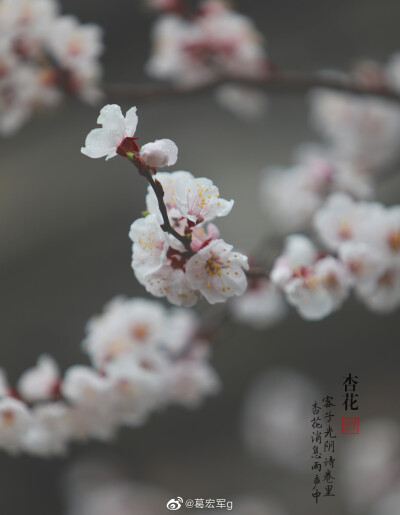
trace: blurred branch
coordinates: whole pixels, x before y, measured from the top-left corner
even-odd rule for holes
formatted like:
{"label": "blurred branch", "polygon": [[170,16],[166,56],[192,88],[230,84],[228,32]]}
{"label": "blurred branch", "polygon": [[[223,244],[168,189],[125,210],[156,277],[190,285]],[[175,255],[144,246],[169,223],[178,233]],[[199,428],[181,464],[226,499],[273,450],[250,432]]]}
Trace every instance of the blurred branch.
{"label": "blurred branch", "polygon": [[254,78],[226,77],[202,84],[188,85],[177,85],[150,83],[142,85],[120,84],[103,84],[103,90],[108,97],[112,98],[117,97],[131,100],[148,99],[162,97],[171,97],[184,95],[197,94],[210,91],[219,86],[229,83],[252,88],[261,89],[270,94],[289,93],[303,93],[314,88],[323,88],[363,96],[370,96],[400,103],[400,92],[386,86],[375,86],[368,85],[319,72],[310,73],[289,71],[285,72],[272,72],[266,77]]}

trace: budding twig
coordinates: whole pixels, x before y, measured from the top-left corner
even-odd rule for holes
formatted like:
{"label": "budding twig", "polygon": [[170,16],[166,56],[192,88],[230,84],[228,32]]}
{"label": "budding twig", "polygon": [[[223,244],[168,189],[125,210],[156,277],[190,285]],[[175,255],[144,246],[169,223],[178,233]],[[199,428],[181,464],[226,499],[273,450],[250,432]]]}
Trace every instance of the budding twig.
{"label": "budding twig", "polygon": [[159,209],[163,219],[163,224],[160,226],[163,231],[171,235],[183,244],[186,250],[185,257],[189,258],[195,253],[191,247],[191,241],[189,237],[179,234],[172,226],[169,219],[167,209],[164,200],[164,191],[160,182],[153,177],[153,171],[147,167],[143,167],[141,162],[139,161],[132,154],[132,157],[128,156],[129,160],[138,170],[141,175],[146,178],[146,179],[155,193],[158,203]]}
{"label": "budding twig", "polygon": [[303,93],[311,89],[320,87],[362,96],[371,96],[400,103],[400,93],[389,86],[366,85],[354,80],[331,76],[317,71],[312,73],[291,71],[274,71],[263,77],[257,78],[245,78],[234,76],[226,76],[204,84],[187,85],[151,84],[137,86],[129,84],[103,84],[103,89],[107,96],[112,97],[124,98],[132,100],[188,95],[211,91],[216,87],[229,83],[263,90],[269,94],[278,93]]}

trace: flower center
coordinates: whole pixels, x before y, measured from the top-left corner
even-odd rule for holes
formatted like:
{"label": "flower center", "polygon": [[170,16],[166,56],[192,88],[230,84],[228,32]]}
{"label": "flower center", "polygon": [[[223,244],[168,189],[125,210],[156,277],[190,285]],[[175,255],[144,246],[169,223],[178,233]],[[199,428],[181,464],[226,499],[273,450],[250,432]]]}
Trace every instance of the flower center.
{"label": "flower center", "polygon": [[144,340],[148,337],[149,333],[149,329],[147,324],[143,323],[140,323],[136,324],[132,327],[130,332],[132,337],[137,340]]}
{"label": "flower center", "polygon": [[339,238],[343,240],[347,240],[352,238],[352,231],[350,225],[347,221],[342,221],[339,225],[338,230],[338,234]]}
{"label": "flower center", "polygon": [[10,426],[14,423],[15,419],[15,413],[11,410],[10,409],[4,411],[1,416],[2,416],[2,421],[4,426]]}
{"label": "flower center", "polygon": [[215,276],[216,275],[221,276],[222,274],[221,269],[222,271],[222,266],[216,257],[212,256],[210,257],[209,257],[206,263],[206,270],[207,274],[211,276]]}
{"label": "flower center", "polygon": [[400,232],[398,231],[393,231],[389,234],[388,241],[389,245],[391,249],[392,250],[396,252],[400,250]]}

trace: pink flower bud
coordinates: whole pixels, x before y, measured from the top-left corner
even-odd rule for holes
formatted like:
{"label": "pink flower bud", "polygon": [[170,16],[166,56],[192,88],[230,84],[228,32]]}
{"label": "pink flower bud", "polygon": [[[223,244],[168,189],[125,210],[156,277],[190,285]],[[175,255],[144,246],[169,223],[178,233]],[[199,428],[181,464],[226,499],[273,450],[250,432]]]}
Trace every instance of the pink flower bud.
{"label": "pink flower bud", "polygon": [[168,139],[164,139],[149,143],[141,147],[140,155],[147,166],[151,168],[157,168],[174,165],[177,161],[178,149],[175,143]]}

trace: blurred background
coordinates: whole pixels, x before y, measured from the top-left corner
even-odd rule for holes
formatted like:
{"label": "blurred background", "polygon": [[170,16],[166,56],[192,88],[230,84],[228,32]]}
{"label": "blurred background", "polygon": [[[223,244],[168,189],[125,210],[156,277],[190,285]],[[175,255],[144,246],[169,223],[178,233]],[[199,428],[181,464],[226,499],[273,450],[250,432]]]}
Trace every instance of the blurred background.
{"label": "blurred background", "polygon": [[[243,427],[248,395],[258,378],[277,370],[293,370],[299,381],[310,385],[304,392],[341,397],[343,376],[351,372],[359,377],[360,428],[370,418],[388,418],[400,423],[398,356],[399,329],[398,313],[383,318],[366,311],[361,305],[349,302],[344,309],[320,323],[308,323],[292,313],[282,324],[262,333],[228,323],[219,333],[212,359],[224,385],[222,393],[195,412],[174,408],[153,417],[147,425],[137,430],[123,430],[114,445],[94,444],[73,447],[70,457],[49,462],[33,458],[0,456],[0,512],[9,515],[27,514],[52,515],[66,513],[65,475],[80,459],[98,458],[125,472],[123,476],[166,492],[160,499],[208,497],[232,499],[253,496],[277,500],[289,514],[304,515],[311,513],[356,513],[348,501],[345,472],[337,472],[337,496],[314,507],[311,496],[312,481],[311,460],[293,467],[250,451]],[[147,296],[143,288],[137,283],[130,268],[131,252],[128,230],[131,223],[143,211],[146,185],[123,160],[90,160],[79,153],[87,133],[94,127],[98,110],[71,100],[55,111],[33,119],[16,137],[0,140],[0,271],[1,335],[0,362],[13,381],[45,351],[54,355],[62,367],[87,361],[80,348],[86,320],[116,294]],[[141,142],[167,137],[173,139],[179,147],[178,167],[212,179],[226,198],[236,199],[232,215],[218,223],[225,239],[241,249],[251,249],[268,229],[268,221],[261,212],[257,191],[260,171],[268,165],[290,164],[293,149],[300,143],[316,138],[309,127],[306,97],[277,95],[271,96],[268,118],[248,125],[217,107],[210,93],[194,97],[160,99],[140,102],[138,135]],[[367,57],[383,61],[400,47],[398,24],[400,4],[392,0],[354,0],[332,3],[308,0],[302,2],[237,0],[237,9],[252,17],[266,37],[270,56],[284,69],[350,68],[359,58]],[[82,0],[60,0],[63,12],[77,15],[83,22],[94,22],[104,27],[106,48],[104,63],[106,82],[145,82],[144,68],[149,51],[149,32],[153,18],[139,0],[105,2]],[[379,199],[390,204],[400,201],[400,174],[379,190]],[[300,424],[311,417],[311,403],[305,402]],[[311,427],[306,435],[307,452],[311,453]],[[338,437],[338,448],[346,448],[346,437]],[[346,456],[337,454],[338,466],[343,464]],[[288,382],[284,380],[277,387],[284,389]]]}

